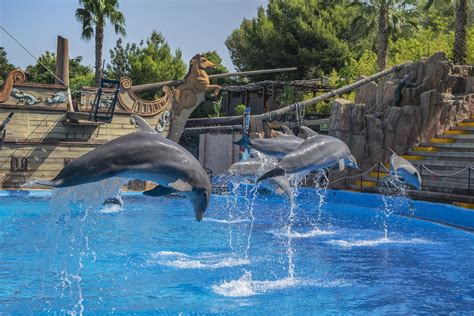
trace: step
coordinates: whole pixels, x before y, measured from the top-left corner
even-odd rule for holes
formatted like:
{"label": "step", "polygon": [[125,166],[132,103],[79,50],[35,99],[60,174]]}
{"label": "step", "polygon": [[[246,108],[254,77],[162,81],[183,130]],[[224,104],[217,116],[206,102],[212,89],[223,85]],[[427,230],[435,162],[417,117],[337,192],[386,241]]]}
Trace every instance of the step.
{"label": "step", "polygon": [[465,134],[474,132],[474,127],[470,126],[455,126],[445,133],[449,134],[449,132],[454,131],[464,131],[467,133]]}
{"label": "step", "polygon": [[468,209],[474,209],[474,201],[473,203],[465,202],[453,202],[454,205]]}
{"label": "step", "polygon": [[[467,190],[469,186],[468,173],[467,171],[456,175],[447,177],[443,176],[437,176],[430,173],[424,169],[422,175],[422,184],[423,188],[426,185],[437,187],[446,187],[451,188],[453,185],[457,185],[459,188]],[[363,177],[363,181],[362,185],[367,187],[371,186],[375,186],[377,183],[377,177],[367,175]],[[472,173],[471,178],[470,185],[472,190],[474,191],[474,173]],[[383,178],[384,177],[379,177],[378,183],[380,184]],[[360,186],[360,180],[357,180],[356,184]],[[446,174],[450,174],[447,171]]]}
{"label": "step", "polygon": [[453,143],[421,143],[419,147],[413,147],[414,152],[415,151],[426,151],[433,152],[441,150],[450,149],[465,151],[467,150],[472,151],[474,150],[474,143],[464,142],[455,142]]}
{"label": "step", "polygon": [[465,135],[474,134],[474,131],[463,130],[459,130],[457,129],[451,128],[451,130],[446,131],[444,135]]}
{"label": "step", "polygon": [[[459,141],[474,140],[474,133],[472,134],[446,134],[437,136],[436,139],[447,139],[455,141]],[[431,139],[430,142],[433,142],[433,139]]]}
{"label": "step", "polygon": [[474,119],[472,118],[468,118],[470,119],[466,119],[461,122],[462,123],[474,123]]}
{"label": "step", "polygon": [[441,160],[445,158],[449,160],[460,160],[462,161],[468,159],[473,159],[470,161],[474,162],[474,152],[468,152],[446,151],[435,151],[431,152],[425,151],[409,151],[408,154],[409,155],[417,156],[430,157],[433,159],[441,159]]}
{"label": "step", "polygon": [[[420,164],[423,164],[429,167],[435,167],[439,169],[449,170],[454,168],[459,170],[460,169],[464,168],[470,165],[474,167],[474,162],[470,163],[466,161],[460,160],[462,161],[444,160],[424,159],[421,159],[417,160],[408,160],[416,166]],[[424,158],[426,157],[421,157]]]}
{"label": "step", "polygon": [[[469,195],[468,184],[460,184],[456,182],[440,181],[435,181],[427,180],[423,179],[421,187],[423,191],[438,192],[446,193],[450,194]],[[362,185],[363,189],[372,188],[376,188],[380,186],[382,182],[377,183],[376,181],[363,180]],[[360,190],[360,179],[350,188],[353,189]],[[474,187],[471,183],[470,195],[474,194]]]}
{"label": "step", "polygon": [[468,122],[471,120],[467,120],[464,122],[462,122],[457,125],[460,127],[474,127],[474,122]]}

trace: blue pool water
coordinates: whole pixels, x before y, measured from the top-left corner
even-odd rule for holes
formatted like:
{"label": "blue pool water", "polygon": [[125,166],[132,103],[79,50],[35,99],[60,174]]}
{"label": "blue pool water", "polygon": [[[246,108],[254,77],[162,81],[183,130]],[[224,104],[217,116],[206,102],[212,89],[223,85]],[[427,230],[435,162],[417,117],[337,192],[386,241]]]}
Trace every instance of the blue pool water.
{"label": "blue pool water", "polygon": [[[104,312],[165,312],[297,314],[315,312],[327,314],[340,313],[393,313],[397,314],[426,313],[471,313],[474,309],[474,235],[468,232],[395,214],[402,210],[407,215],[416,215],[417,208],[431,208],[402,200],[373,198],[369,195],[348,195],[340,198],[332,193],[308,189],[302,190],[293,202],[278,197],[256,195],[251,189],[237,190],[231,195],[214,195],[204,221],[196,222],[188,200],[177,197],[153,198],[135,194],[124,194],[124,208],[100,208],[101,191],[98,186],[79,186],[76,191],[61,189],[53,198],[47,193],[24,195],[0,194],[0,313],[51,312],[93,313]],[[433,204],[433,208],[444,208]]]}

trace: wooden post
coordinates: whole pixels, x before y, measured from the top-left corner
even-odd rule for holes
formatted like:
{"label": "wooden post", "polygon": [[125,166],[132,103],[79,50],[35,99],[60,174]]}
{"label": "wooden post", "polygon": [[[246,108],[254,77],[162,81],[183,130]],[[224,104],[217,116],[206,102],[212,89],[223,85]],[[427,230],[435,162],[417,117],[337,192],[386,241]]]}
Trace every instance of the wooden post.
{"label": "wooden post", "polygon": [[68,39],[58,35],[57,39],[57,43],[56,66],[56,75],[61,81],[55,78],[55,83],[57,84],[66,85],[68,88],[68,92],[67,90],[68,95],[67,108],[68,112],[74,112],[74,108],[73,106],[71,92],[69,86],[69,50]]}
{"label": "wooden post", "polygon": [[250,101],[250,93],[249,89],[246,89],[245,94],[245,106],[248,107],[249,107]]}
{"label": "wooden post", "polygon": [[276,85],[274,84],[272,84],[272,96],[270,110],[274,110],[275,109],[276,93]]}
{"label": "wooden post", "polygon": [[67,86],[69,85],[69,64],[68,43],[68,39],[58,35],[57,39],[57,43],[56,66],[56,74],[62,81],[62,82],[55,78],[55,84],[63,84]]}
{"label": "wooden post", "polygon": [[263,87],[263,105],[262,109],[263,113],[265,113],[269,111],[268,98],[267,89],[265,85]]}
{"label": "wooden post", "polygon": [[231,101],[231,91],[227,91],[227,100],[226,104],[227,110],[227,116],[230,116],[236,114],[232,112],[231,111],[230,107]]}

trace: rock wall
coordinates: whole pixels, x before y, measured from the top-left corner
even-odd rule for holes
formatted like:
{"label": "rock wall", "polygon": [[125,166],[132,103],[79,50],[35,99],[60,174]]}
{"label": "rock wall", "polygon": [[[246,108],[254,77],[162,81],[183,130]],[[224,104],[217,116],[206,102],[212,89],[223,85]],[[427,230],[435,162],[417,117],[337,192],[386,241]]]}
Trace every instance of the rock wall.
{"label": "rock wall", "polygon": [[[461,121],[469,117],[474,108],[474,66],[454,65],[449,62],[443,53],[437,53],[429,58],[423,59],[418,62],[409,64],[398,72],[378,83],[372,82],[360,87],[356,92],[355,104],[343,99],[336,99],[332,105],[329,127],[330,135],[340,138],[348,144],[352,152],[357,159],[362,169],[366,169],[376,163],[381,161],[386,162],[391,154],[389,148],[401,154],[405,154],[411,147],[428,141],[433,137],[444,132]],[[396,107],[397,89],[403,77],[408,83],[401,91],[401,100]]]}

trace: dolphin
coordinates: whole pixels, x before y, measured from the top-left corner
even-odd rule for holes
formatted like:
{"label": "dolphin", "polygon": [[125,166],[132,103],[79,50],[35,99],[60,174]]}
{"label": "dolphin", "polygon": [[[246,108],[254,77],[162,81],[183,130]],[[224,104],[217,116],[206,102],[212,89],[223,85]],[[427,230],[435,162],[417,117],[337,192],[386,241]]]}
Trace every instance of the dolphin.
{"label": "dolphin", "polygon": [[239,141],[234,142],[234,144],[246,147],[250,147],[256,150],[261,152],[266,155],[277,158],[281,158],[283,157],[297,148],[304,142],[304,139],[298,137],[293,135],[287,135],[287,134],[271,138],[255,139],[250,140],[249,136],[244,133]]}
{"label": "dolphin", "polygon": [[418,171],[409,161],[398,155],[392,150],[390,149],[392,152],[390,159],[390,176],[394,177],[397,181],[411,185],[420,191],[421,185],[421,177]]}
{"label": "dolphin", "polygon": [[358,169],[356,160],[345,143],[334,137],[318,134],[307,139],[295,150],[283,157],[277,166],[260,177],[257,182],[261,181],[270,177],[281,176],[288,173],[292,174],[299,173],[307,173],[314,171],[333,168],[337,166],[341,172],[346,166]]}
{"label": "dolphin", "polygon": [[302,132],[305,136],[302,138],[306,139],[313,136],[318,135],[320,135],[317,132],[306,126],[300,126],[300,133]]}
{"label": "dolphin", "polygon": [[74,160],[62,169],[56,177],[49,181],[35,181],[36,183],[49,186],[62,188],[100,181],[107,178],[116,177],[149,181],[155,182],[163,189],[173,192],[181,192],[189,198],[194,208],[196,220],[200,221],[209,203],[211,192],[211,184],[208,176],[200,164],[191,153],[178,144],[160,135],[139,116],[132,115],[139,128],[137,132],[121,136],[102,145]]}
{"label": "dolphin", "polygon": [[[274,158],[268,157],[263,157],[257,153],[252,153],[253,158],[237,162],[230,166],[225,172],[220,175],[228,178],[233,177],[253,181],[257,179],[261,175],[267,171],[277,166],[278,161]],[[277,177],[268,179],[262,183],[262,187],[276,194],[281,195],[285,194],[288,195],[291,193],[291,186],[288,180],[284,176]]]}

